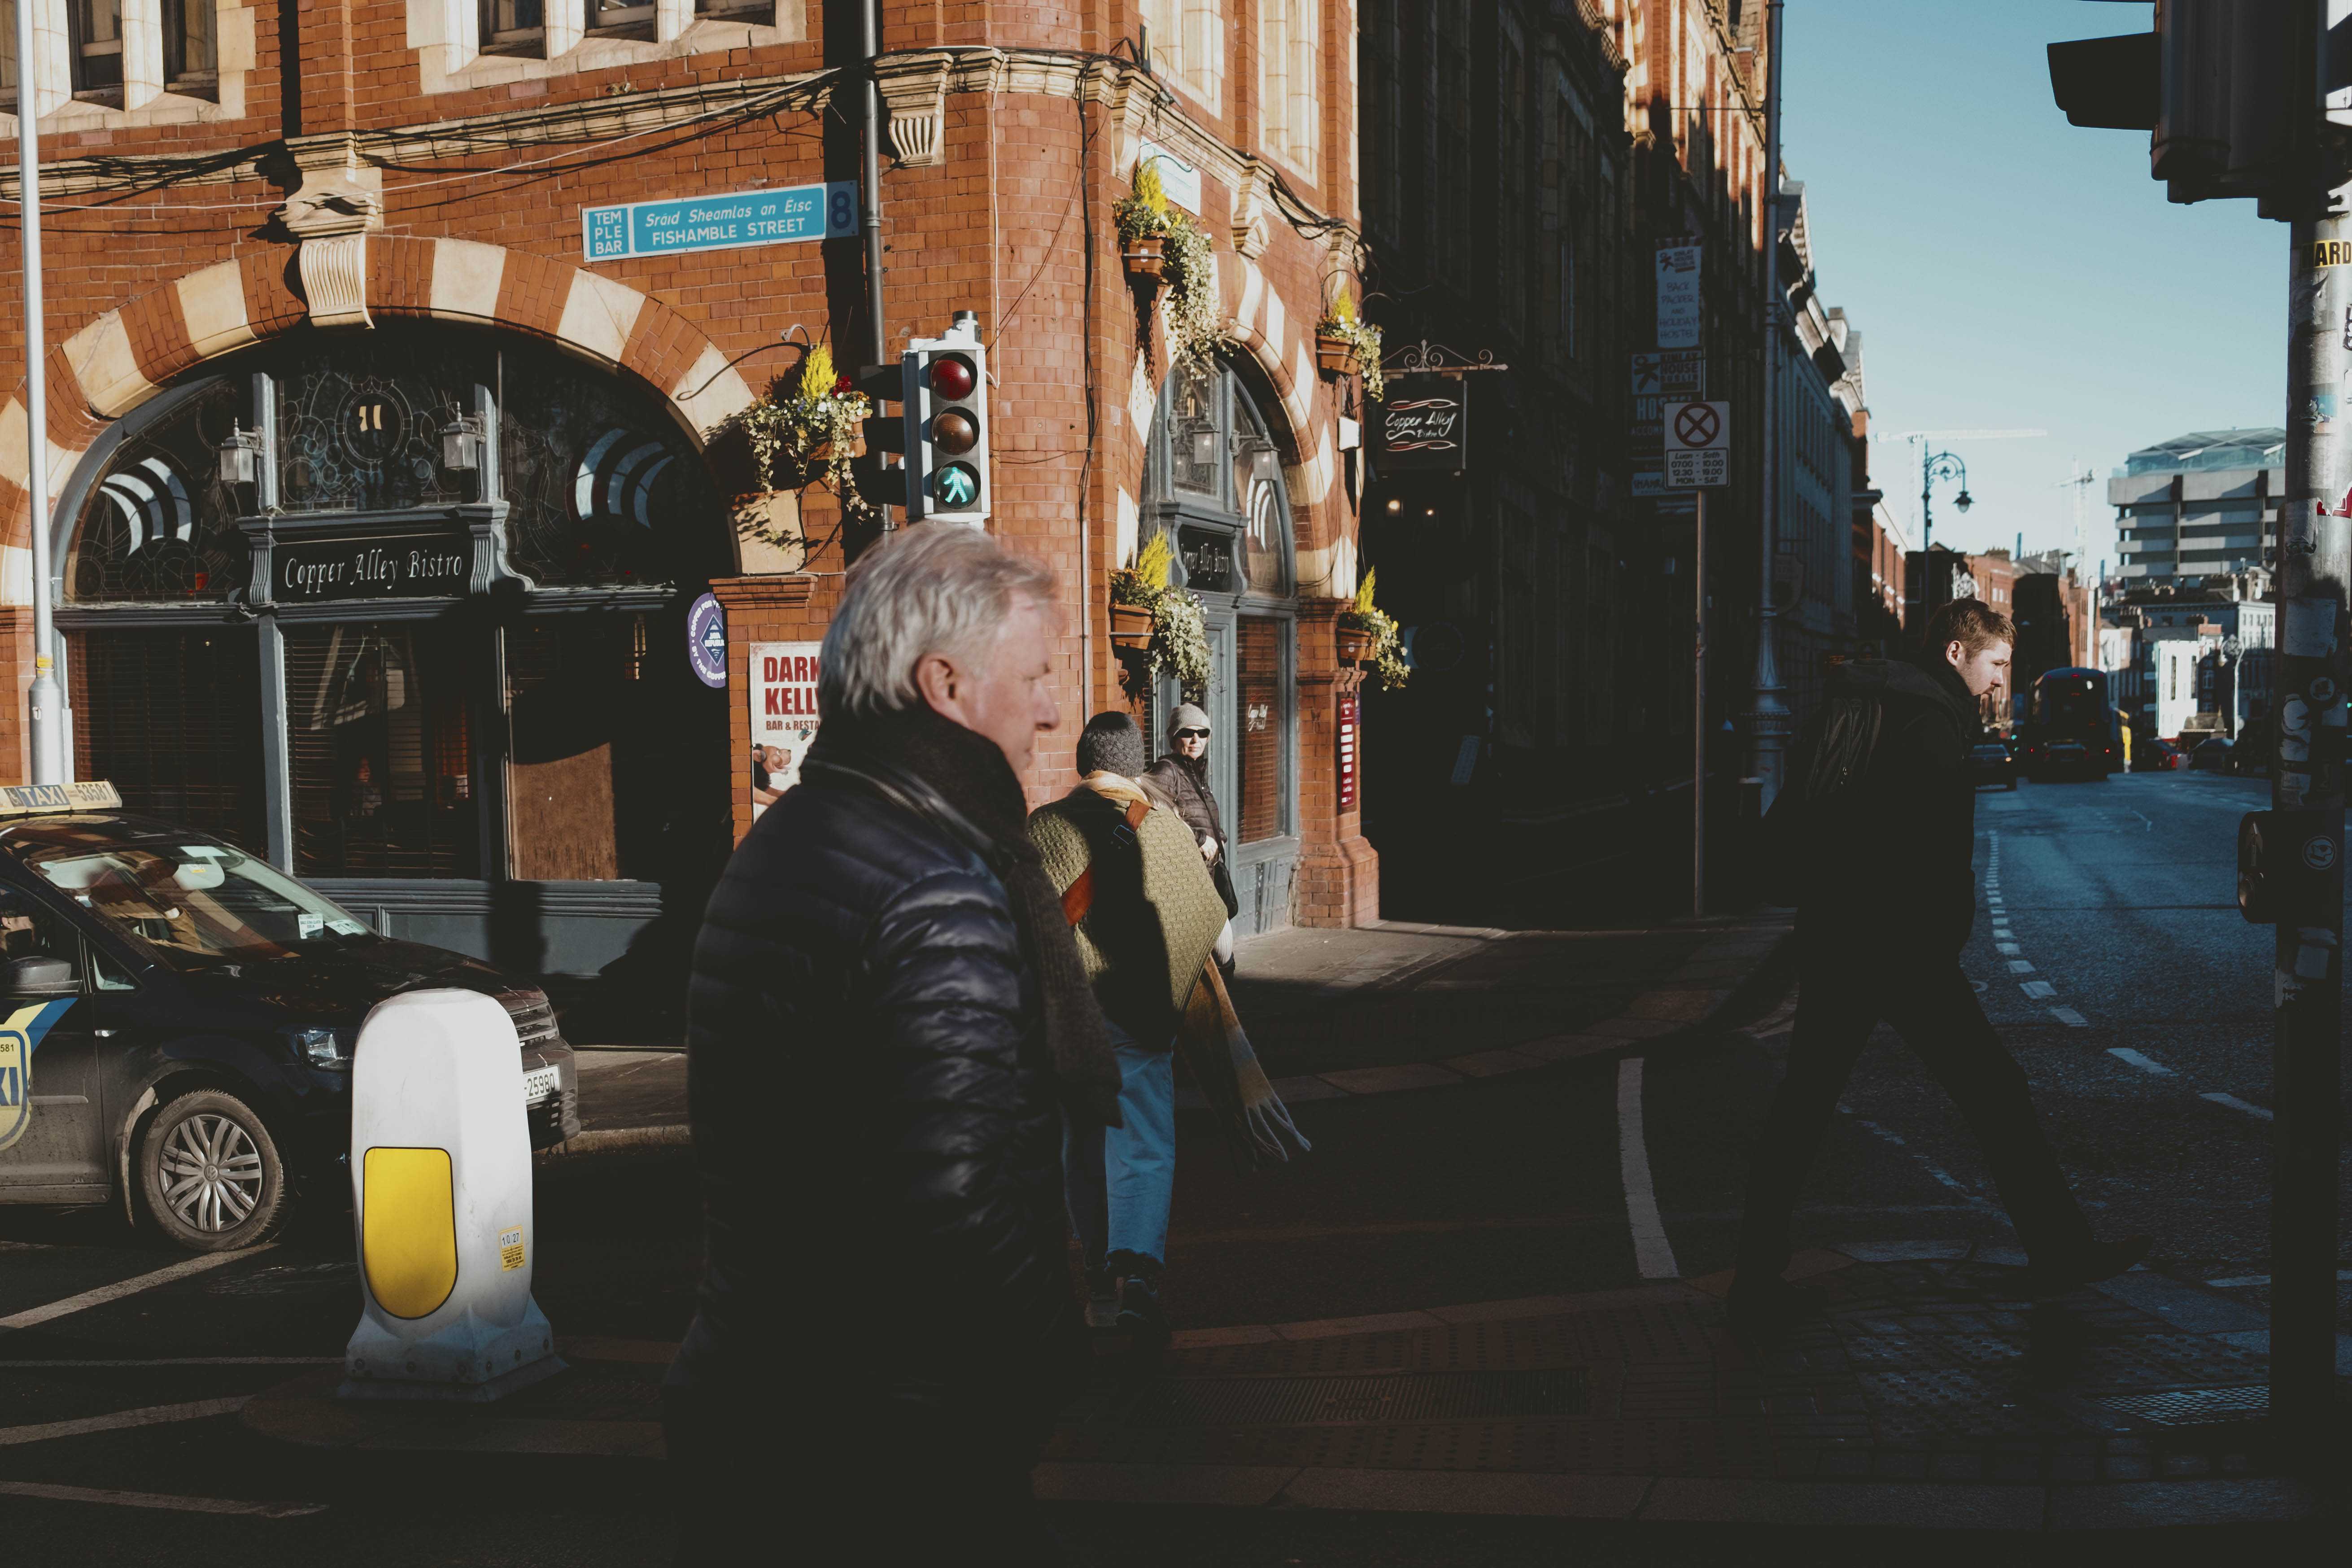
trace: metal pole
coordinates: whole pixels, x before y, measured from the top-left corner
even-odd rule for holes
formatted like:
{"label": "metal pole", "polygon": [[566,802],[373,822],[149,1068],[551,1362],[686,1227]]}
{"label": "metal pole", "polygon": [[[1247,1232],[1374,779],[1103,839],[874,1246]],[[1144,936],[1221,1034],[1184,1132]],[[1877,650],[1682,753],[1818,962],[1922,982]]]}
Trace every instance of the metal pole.
{"label": "metal pole", "polygon": [[867,67],[863,89],[862,180],[862,227],[865,245],[869,318],[869,348],[866,363],[879,367],[887,363],[883,281],[883,256],[879,199],[879,144],[881,127],[878,90],[875,72],[879,51],[876,8],[880,0],[859,0],[862,54]]}
{"label": "metal pole", "polygon": [[2338,1152],[2340,1127],[2347,660],[2345,647],[2347,579],[2352,579],[2352,523],[2344,515],[2352,459],[2342,395],[2348,358],[2340,334],[2352,297],[2352,268],[2317,266],[2319,247],[2352,240],[2352,217],[2326,214],[2293,223],[2285,473],[2277,597],[2281,617],[2277,765],[2273,768],[2274,809],[2312,813],[2301,860],[2319,880],[2317,925],[2279,924],[2276,934],[2270,1389],[2272,1416],[2292,1438],[2315,1436],[2329,1422],[2335,1384]]}
{"label": "metal pole", "polygon": [[26,323],[28,511],[34,597],[35,672],[29,694],[32,783],[55,784],[62,780],[62,747],[57,727],[64,700],[54,672],[50,525],[46,454],[46,402],[39,174],[37,62],[34,33],[36,6],[20,0],[16,16],[18,77],[19,192]]}
{"label": "metal pole", "polygon": [[1781,0],[1770,0],[1767,12],[1765,226],[1763,248],[1764,308],[1766,341],[1759,416],[1761,495],[1757,637],[1749,706],[1747,712],[1747,776],[1759,781],[1759,813],[1769,809],[1783,776],[1787,740],[1794,726],[1777,666],[1777,623],[1773,575],[1777,556],[1778,463],[1777,385],[1782,347],[1781,291],[1778,270],[1778,208],[1780,177]]}
{"label": "metal pole", "polygon": [[1932,525],[1931,510],[1932,471],[1933,458],[1927,440],[1924,437],[1920,441],[1923,465],[1922,490],[1922,566],[1919,588],[1919,626],[1914,628],[1915,636],[1924,638],[1926,620],[1933,608],[1929,602],[1929,585],[1933,575],[1931,553]]}
{"label": "metal pole", "polygon": [[1694,643],[1692,847],[1693,850],[1692,914],[1696,918],[1706,913],[1706,802],[1708,730],[1706,672],[1707,610],[1705,489],[1692,490],[1695,510],[1694,588],[1695,631]]}

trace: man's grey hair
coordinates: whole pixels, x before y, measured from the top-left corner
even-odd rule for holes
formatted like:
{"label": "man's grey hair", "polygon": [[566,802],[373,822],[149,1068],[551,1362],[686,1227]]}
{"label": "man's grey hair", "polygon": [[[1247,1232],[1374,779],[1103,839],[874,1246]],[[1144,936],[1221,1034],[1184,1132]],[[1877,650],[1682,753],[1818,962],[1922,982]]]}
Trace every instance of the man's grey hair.
{"label": "man's grey hair", "polygon": [[821,718],[899,710],[922,700],[914,674],[926,655],[943,654],[961,663],[977,663],[1023,597],[1044,606],[1054,601],[1055,578],[1045,566],[1008,552],[981,530],[946,522],[918,523],[894,531],[866,552],[848,573],[845,591],[822,644],[818,689]]}

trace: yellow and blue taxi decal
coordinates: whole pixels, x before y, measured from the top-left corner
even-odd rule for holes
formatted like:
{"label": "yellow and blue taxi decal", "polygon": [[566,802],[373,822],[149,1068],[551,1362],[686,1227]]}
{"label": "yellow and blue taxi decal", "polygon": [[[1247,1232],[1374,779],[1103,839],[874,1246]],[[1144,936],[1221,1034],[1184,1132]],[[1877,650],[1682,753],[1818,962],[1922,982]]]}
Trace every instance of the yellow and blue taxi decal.
{"label": "yellow and blue taxi decal", "polygon": [[30,1072],[33,1055],[44,1036],[77,998],[66,997],[16,1007],[0,1025],[0,1150],[6,1149],[21,1138],[29,1126],[31,1112]]}

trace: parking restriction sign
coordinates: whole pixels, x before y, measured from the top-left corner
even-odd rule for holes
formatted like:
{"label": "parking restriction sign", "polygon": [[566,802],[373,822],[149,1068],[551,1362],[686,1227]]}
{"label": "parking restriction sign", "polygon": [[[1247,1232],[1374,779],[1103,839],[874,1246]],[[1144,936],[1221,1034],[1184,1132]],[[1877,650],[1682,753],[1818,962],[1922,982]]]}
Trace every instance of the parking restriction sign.
{"label": "parking restriction sign", "polygon": [[1662,413],[1665,468],[1664,487],[1670,489],[1719,488],[1728,485],[1729,404],[1723,402],[1685,402],[1664,404]]}

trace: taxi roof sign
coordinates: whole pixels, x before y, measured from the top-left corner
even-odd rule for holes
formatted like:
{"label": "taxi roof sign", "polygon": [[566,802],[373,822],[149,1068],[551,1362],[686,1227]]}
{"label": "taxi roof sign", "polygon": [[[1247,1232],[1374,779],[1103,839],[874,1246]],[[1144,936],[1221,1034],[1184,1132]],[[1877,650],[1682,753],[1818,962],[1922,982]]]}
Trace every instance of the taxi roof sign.
{"label": "taxi roof sign", "polygon": [[118,791],[110,782],[100,780],[64,784],[0,786],[0,818],[37,814],[87,810],[120,809],[122,803]]}

